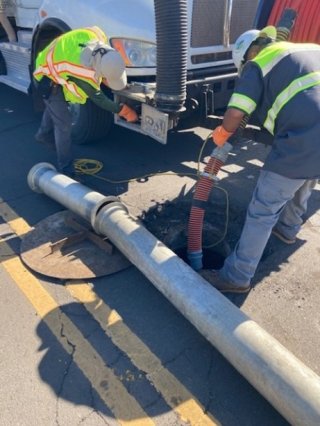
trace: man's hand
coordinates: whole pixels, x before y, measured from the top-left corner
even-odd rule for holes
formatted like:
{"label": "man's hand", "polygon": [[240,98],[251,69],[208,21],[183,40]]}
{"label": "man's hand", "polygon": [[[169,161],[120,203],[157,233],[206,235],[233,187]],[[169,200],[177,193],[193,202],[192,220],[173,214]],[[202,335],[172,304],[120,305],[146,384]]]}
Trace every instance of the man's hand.
{"label": "man's hand", "polygon": [[118,115],[123,118],[128,122],[134,122],[138,121],[138,116],[134,109],[125,104],[124,104],[121,109]]}
{"label": "man's hand", "polygon": [[233,133],[228,131],[222,126],[218,126],[213,130],[212,137],[213,141],[218,147],[222,147],[225,143],[230,137]]}

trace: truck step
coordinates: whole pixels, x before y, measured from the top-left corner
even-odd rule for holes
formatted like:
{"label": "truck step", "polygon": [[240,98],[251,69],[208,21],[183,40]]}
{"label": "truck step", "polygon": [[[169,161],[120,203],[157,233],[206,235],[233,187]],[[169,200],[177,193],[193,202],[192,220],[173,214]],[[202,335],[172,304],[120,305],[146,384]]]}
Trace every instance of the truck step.
{"label": "truck step", "polygon": [[29,69],[28,68],[30,61],[30,48],[20,44],[13,42],[5,42],[0,44],[0,50],[6,63],[7,73],[6,75],[0,75],[0,81],[14,88],[22,91],[26,93],[30,83]]}
{"label": "truck step", "polygon": [[13,76],[1,75],[0,76],[0,83],[2,83],[13,88],[22,92],[28,94],[28,90],[30,82],[25,80],[19,79]]}

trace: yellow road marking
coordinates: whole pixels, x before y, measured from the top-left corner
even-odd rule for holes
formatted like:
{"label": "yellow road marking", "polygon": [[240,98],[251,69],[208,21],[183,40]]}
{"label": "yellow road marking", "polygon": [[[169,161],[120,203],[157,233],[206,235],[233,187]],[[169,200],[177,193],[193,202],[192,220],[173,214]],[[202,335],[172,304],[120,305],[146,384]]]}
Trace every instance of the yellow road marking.
{"label": "yellow road marking", "polygon": [[[154,422],[149,418],[145,412],[137,402],[127,391],[121,382],[115,375],[112,370],[107,367],[102,359],[99,355],[86,340],[81,333],[68,317],[60,310],[58,305],[49,293],[45,290],[37,279],[24,267],[19,258],[12,250],[8,244],[0,239],[0,258],[1,264],[33,306],[38,314],[44,321],[68,354],[73,354],[73,360],[78,366],[91,383],[93,387],[115,416],[119,423],[125,426],[153,426]],[[0,213],[2,216],[2,210],[0,205]]]}
{"label": "yellow road marking", "polygon": [[204,409],[198,401],[194,399],[193,395],[163,366],[160,360],[149,349],[124,323],[120,315],[105,304],[103,300],[96,295],[88,283],[79,283],[77,284],[69,282],[66,286],[74,298],[83,303],[85,307],[99,323],[107,335],[112,340],[115,345],[128,355],[134,365],[140,370],[145,372],[148,378],[162,395],[165,400],[178,414],[183,421],[188,422],[192,425],[211,426],[219,424],[204,413]]}
{"label": "yellow road marking", "polygon": [[30,231],[31,227],[30,226],[25,220],[20,217],[4,202],[0,199],[0,214],[3,218],[9,225],[14,232],[19,236],[21,236]]}
{"label": "yellow road marking", "polygon": [[[213,419],[208,415],[204,413],[204,408],[182,384],[163,366],[161,362],[137,336],[133,334],[129,328],[124,324],[121,317],[116,311],[111,309],[106,303],[95,294],[88,283],[83,283],[73,284],[69,283],[66,287],[74,298],[83,303],[86,308],[98,322],[108,336],[118,348],[128,355],[134,365],[140,370],[145,372],[148,378],[162,395],[167,403],[179,416],[184,421],[193,426],[212,426],[220,424],[217,420]],[[17,220],[18,218],[14,211],[4,203],[0,207],[0,215],[3,211],[7,222],[17,235],[28,232],[28,224],[22,220]]]}

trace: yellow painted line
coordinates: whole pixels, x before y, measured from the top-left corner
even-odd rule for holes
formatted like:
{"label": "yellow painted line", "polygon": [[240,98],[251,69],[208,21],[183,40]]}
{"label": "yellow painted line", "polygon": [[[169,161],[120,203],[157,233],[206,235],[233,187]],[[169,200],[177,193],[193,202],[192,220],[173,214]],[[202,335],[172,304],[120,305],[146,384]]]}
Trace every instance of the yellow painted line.
{"label": "yellow painted line", "polygon": [[162,395],[165,400],[168,404],[179,416],[184,421],[191,425],[207,426],[218,425],[219,423],[204,413],[204,409],[198,401],[194,399],[193,395],[164,367],[159,358],[154,355],[150,350],[124,323],[120,315],[105,304],[103,300],[96,295],[88,283],[77,283],[71,282],[65,286],[74,298],[83,303],[85,307],[99,323],[108,337],[112,340],[115,345],[128,355],[134,365],[140,370],[145,372],[148,378]]}
{"label": "yellow painted line", "polygon": [[[6,242],[1,240],[0,249],[0,260],[1,264],[36,310],[37,314],[42,318],[67,353],[73,354],[73,360],[82,371],[102,399],[112,412],[119,423],[125,426],[153,426],[154,422],[149,418],[145,412],[133,397],[129,394],[124,386],[111,369],[107,367],[102,359],[99,355],[86,340],[81,333],[68,317],[62,312],[56,302],[40,283],[23,265],[19,258],[12,250]],[[0,213],[2,216],[2,209],[0,204]],[[63,334],[61,332],[63,326]]]}
{"label": "yellow painted line", "polygon": [[[204,412],[204,407],[194,397],[162,364],[160,359],[154,355],[146,345],[124,324],[122,319],[118,313],[110,308],[106,303],[95,294],[88,283],[81,283],[75,284],[69,283],[66,287],[74,298],[83,303],[85,307],[99,323],[106,334],[113,342],[117,347],[127,354],[133,364],[140,370],[145,372],[148,378],[162,395],[169,406],[178,414],[182,421],[188,422],[191,426],[210,426],[219,425],[219,422]],[[17,222],[15,213],[7,204],[5,208],[8,223],[18,235],[22,229],[25,234],[27,225],[22,226],[21,222]]]}
{"label": "yellow painted line", "polygon": [[19,236],[21,236],[25,234],[30,231],[31,228],[29,224],[20,217],[4,202],[0,199],[0,214],[3,218],[8,224],[15,233]]}

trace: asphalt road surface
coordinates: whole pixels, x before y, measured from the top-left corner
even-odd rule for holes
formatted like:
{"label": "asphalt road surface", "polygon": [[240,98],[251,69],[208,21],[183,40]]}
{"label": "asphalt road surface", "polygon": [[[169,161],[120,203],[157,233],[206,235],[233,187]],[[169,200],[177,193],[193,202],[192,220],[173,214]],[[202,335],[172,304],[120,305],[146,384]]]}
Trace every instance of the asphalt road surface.
{"label": "asphalt road surface", "polygon": [[[47,196],[30,191],[26,176],[33,165],[45,161],[55,164],[55,153],[32,139],[42,118],[33,112],[31,101],[28,97],[0,84],[0,198],[0,260],[0,336],[0,426],[103,425],[169,425],[281,426],[289,424],[211,345],[134,266],[113,274],[87,280],[68,280],[49,277],[35,272],[23,263],[19,255],[21,239],[42,220],[65,209]],[[115,128],[107,139],[95,145],[75,146],[75,158],[102,160],[103,168],[98,176],[81,176],[83,183],[101,194],[119,196],[128,207],[131,214],[140,218],[148,229],[170,246],[185,249],[185,228],[198,165],[198,156],[209,129],[199,127],[172,133],[166,146],[122,128]],[[320,314],[319,217],[320,187],[313,194],[304,226],[295,245],[287,246],[271,237],[253,282],[255,288],[246,296],[229,296],[230,301],[256,321],[316,373],[320,375]],[[252,190],[268,149],[248,141],[235,148],[219,177],[221,190],[214,190],[206,218],[206,238],[214,237],[228,225],[224,248],[233,247],[239,236]],[[206,159],[213,147],[208,143],[204,148],[202,161]],[[227,198],[231,207],[225,209]]]}

